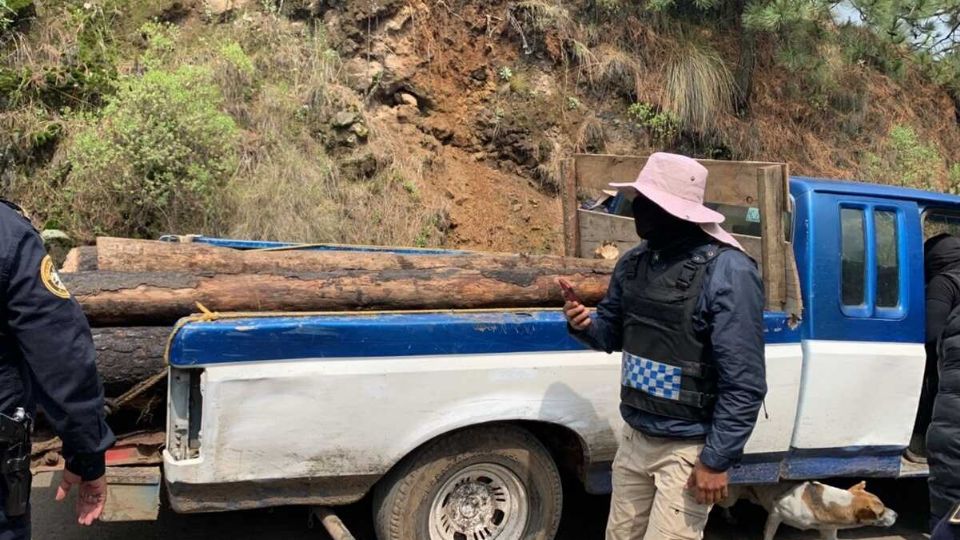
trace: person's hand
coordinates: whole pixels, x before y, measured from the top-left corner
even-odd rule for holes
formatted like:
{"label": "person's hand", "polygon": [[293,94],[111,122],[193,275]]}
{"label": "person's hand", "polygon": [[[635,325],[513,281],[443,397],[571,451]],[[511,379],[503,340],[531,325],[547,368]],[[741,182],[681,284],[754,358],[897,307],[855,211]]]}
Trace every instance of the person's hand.
{"label": "person's hand", "polygon": [[716,504],[727,498],[728,494],[728,474],[724,472],[715,471],[703,464],[698,460],[695,465],[694,470],[687,483],[687,488],[699,504],[710,505]]}
{"label": "person's hand", "polygon": [[582,331],[589,327],[591,323],[590,314],[589,310],[582,304],[578,302],[566,301],[564,304],[563,310],[568,322],[573,329],[577,331]]}
{"label": "person's hand", "polygon": [[77,475],[64,469],[62,481],[56,493],[56,501],[60,502],[65,500],[73,485],[78,485],[78,494],[76,506],[77,519],[80,525],[89,526],[100,517],[103,511],[107,495],[107,485],[105,475],[91,481],[84,481]]}

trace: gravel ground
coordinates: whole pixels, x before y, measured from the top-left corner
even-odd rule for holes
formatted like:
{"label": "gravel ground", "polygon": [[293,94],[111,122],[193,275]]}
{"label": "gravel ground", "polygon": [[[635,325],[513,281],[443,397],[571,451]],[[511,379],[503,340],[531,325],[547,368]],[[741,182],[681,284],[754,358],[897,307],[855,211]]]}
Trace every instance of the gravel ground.
{"label": "gravel ground", "polygon": [[[39,540],[255,540],[266,538],[278,540],[325,540],[328,536],[319,528],[308,528],[305,509],[293,507],[270,510],[197,515],[180,515],[164,510],[157,522],[117,523],[102,523],[90,528],[81,528],[73,525],[70,505],[53,503],[50,488],[43,487],[56,481],[47,474],[36,478],[33,497],[34,539]],[[892,530],[864,529],[840,532],[840,537],[873,540],[918,540],[926,537],[922,534],[926,512],[926,486],[923,480],[879,481],[869,482],[869,489],[881,496],[888,505],[900,513],[901,520]],[[565,514],[558,540],[602,540],[605,518],[609,502],[608,497],[592,496],[573,491],[565,503]],[[713,516],[706,536],[707,540],[761,539],[764,511],[743,503],[735,509],[738,520],[738,526],[727,525],[717,514]],[[340,515],[359,540],[372,540],[369,500],[340,510]],[[814,532],[802,532],[783,527],[778,535],[780,539],[813,539],[819,536]],[[846,486],[853,482],[838,480],[837,485]]]}

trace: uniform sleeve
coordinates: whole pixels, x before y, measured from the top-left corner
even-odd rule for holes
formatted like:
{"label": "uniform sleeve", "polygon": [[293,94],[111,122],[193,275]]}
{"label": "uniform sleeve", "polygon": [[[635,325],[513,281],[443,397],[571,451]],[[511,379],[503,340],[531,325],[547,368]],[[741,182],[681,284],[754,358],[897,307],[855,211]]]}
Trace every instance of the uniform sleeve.
{"label": "uniform sleeve", "polygon": [[63,442],[67,468],[88,481],[104,475],[104,452],[116,440],[105,421],[103,392],[95,364],[95,351],[89,326],[77,301],[69,296],[59,279],[37,233],[31,230],[26,232],[11,246],[13,250],[8,254],[4,277],[7,324],[20,349],[29,371],[34,395]]}
{"label": "uniform sleeve", "polygon": [[718,396],[711,429],[700,457],[702,463],[714,470],[725,471],[741,459],[745,446],[755,426],[759,410],[767,391],[764,352],[763,317],[763,289],[761,277],[755,265],[741,253],[728,252],[718,257],[706,291],[706,303],[710,320],[710,334],[714,359],[718,373]]}
{"label": "uniform sleeve", "polygon": [[623,326],[621,305],[622,295],[622,282],[625,271],[625,261],[629,258],[626,254],[617,264],[611,277],[607,292],[598,305],[595,313],[591,315],[592,324],[583,331],[577,331],[568,325],[568,329],[572,336],[592,349],[604,351],[608,353],[621,350],[622,344],[622,326]]}

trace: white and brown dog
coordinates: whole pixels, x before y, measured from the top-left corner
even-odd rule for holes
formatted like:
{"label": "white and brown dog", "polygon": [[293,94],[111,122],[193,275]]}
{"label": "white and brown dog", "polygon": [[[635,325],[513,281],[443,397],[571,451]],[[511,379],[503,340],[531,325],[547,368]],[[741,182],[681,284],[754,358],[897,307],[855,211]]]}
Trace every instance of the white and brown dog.
{"label": "white and brown dog", "polygon": [[799,484],[778,484],[766,486],[731,486],[728,498],[718,505],[727,513],[738,499],[745,499],[764,508],[768,513],[763,540],[772,540],[781,523],[803,530],[819,530],[823,540],[837,540],[837,530],[867,526],[890,527],[897,519],[896,512],[886,507],[878,497],[866,491],[866,483],[862,482],[846,490],[814,482],[807,482]]}

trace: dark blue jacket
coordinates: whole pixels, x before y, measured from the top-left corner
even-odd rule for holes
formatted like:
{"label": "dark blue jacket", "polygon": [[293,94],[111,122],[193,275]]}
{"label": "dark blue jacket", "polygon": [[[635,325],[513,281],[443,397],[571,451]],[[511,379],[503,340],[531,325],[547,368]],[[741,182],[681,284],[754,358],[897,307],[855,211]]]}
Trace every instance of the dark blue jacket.
{"label": "dark blue jacket", "polygon": [[105,421],[103,389],[95,366],[95,351],[88,323],[78,303],[63,286],[37,232],[28,220],[7,204],[0,204],[0,294],[2,298],[0,325],[0,412],[11,414],[18,406],[32,411],[39,405],[62,441],[67,468],[87,480],[96,479],[104,473],[104,452],[115,440]]}
{"label": "dark blue jacket", "polygon": [[[700,423],[663,417],[621,404],[621,415],[630,426],[650,436],[686,439],[706,439],[705,447],[699,459],[711,469],[725,471],[737,463],[742,456],[744,447],[753,430],[767,389],[764,356],[763,290],[761,277],[755,263],[745,254],[736,250],[724,250],[707,265],[707,274],[694,321],[695,330],[705,336],[718,372],[718,398],[711,423]],[[589,327],[583,332],[573,332],[574,336],[592,348],[609,352],[620,351],[623,322],[621,306],[631,300],[623,297],[621,291],[626,272],[623,263],[630,253],[623,255],[615,268],[606,296],[599,304]],[[632,251],[646,251],[645,243]],[[708,247],[702,246],[694,249],[706,251]],[[655,269],[664,262],[652,263]]]}

